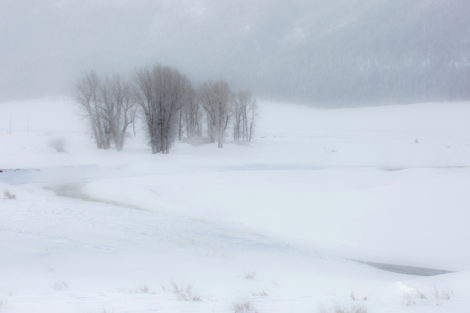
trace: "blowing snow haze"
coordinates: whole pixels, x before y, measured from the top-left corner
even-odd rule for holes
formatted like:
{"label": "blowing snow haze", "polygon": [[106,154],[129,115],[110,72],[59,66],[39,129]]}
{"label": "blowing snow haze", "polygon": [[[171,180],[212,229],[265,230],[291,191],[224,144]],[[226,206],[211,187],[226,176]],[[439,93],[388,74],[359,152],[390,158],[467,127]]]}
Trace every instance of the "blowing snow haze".
{"label": "blowing snow haze", "polygon": [[252,89],[257,95],[287,100],[324,104],[333,103],[402,102],[470,99],[470,2],[463,0],[368,0],[222,1],[210,0],[190,1],[150,0],[82,1],[60,0],[25,1],[0,0],[0,35],[2,46],[0,53],[0,98],[15,98],[70,93],[78,76],[91,69],[103,72],[132,71],[141,66],[157,63],[174,66],[196,81],[221,78],[227,80],[236,87]]}

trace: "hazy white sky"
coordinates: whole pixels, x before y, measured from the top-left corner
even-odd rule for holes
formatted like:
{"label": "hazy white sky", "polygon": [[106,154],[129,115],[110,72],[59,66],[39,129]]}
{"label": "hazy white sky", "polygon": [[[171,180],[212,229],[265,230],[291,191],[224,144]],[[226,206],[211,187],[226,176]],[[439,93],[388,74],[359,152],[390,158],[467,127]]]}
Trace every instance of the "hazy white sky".
{"label": "hazy white sky", "polygon": [[[277,53],[281,46],[295,45],[297,41],[303,40],[311,23],[310,17],[319,15],[320,9],[324,11],[334,10],[335,5],[324,5],[330,1],[308,1],[304,0],[286,1],[259,0],[239,1],[197,0],[193,1],[153,0],[1,0],[0,5],[0,36],[3,47],[0,51],[0,91],[4,96],[64,91],[72,85],[76,76],[91,68],[106,71],[130,71],[141,65],[158,62],[175,66],[195,77],[225,78],[244,82],[239,70],[240,66],[251,72],[246,75],[252,77],[259,66],[271,55]],[[347,1],[336,1],[338,5]]]}
{"label": "hazy white sky", "polygon": [[[470,1],[454,0],[290,0],[244,0],[236,1],[202,0],[0,0],[0,98],[23,97],[70,92],[77,77],[87,70],[94,69],[100,72],[133,72],[136,68],[157,62],[177,67],[195,81],[225,78],[235,87],[249,88],[259,93],[318,99],[338,94],[342,97],[361,97],[375,89],[379,95],[389,90],[405,95],[416,92],[428,94],[443,89],[447,92],[459,92],[465,88],[459,74],[439,67],[453,62],[461,70],[470,59],[468,37],[470,30],[468,19],[470,12]],[[441,81],[434,81],[437,73],[444,73],[446,81],[452,80],[455,91]],[[416,81],[426,82],[421,86],[413,86]],[[412,91],[404,90],[413,84]],[[412,76],[412,81],[402,80]]]}

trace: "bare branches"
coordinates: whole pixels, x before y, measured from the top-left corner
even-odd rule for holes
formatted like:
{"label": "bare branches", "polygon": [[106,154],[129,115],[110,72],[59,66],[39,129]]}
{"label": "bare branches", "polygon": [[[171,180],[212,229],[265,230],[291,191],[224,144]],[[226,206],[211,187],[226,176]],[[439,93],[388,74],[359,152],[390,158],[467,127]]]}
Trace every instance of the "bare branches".
{"label": "bare branches", "polygon": [[145,68],[137,73],[137,87],[138,101],[144,113],[150,142],[152,149],[152,153],[168,153],[170,148],[176,137],[181,110],[187,105],[189,94],[191,87],[189,80],[183,75],[173,68],[158,65],[151,68]]}
{"label": "bare branches", "polygon": [[78,102],[83,107],[90,122],[93,137],[99,149],[110,149],[112,142],[117,150],[122,150],[124,143],[127,129],[135,120],[136,111],[135,100],[130,83],[122,82],[120,75],[115,75],[111,78],[108,78],[103,81],[99,79],[95,72],[90,72],[83,77],[78,84],[76,89]]}
{"label": "bare branches", "polygon": [[183,118],[182,122],[185,126],[186,136],[189,138],[202,137],[202,122],[203,114],[200,103],[200,99],[198,97],[197,92],[193,89],[191,89],[188,94],[187,103],[182,112],[183,114],[182,118]]}
{"label": "bare branches", "polygon": [[[254,133],[256,112],[256,101],[248,91],[233,93],[228,83],[224,81],[208,81],[196,90],[191,87],[191,83],[185,76],[175,69],[167,66],[156,65],[152,67],[145,67],[137,72],[133,81],[129,82],[116,75],[101,80],[95,72],[88,73],[77,84],[76,92],[78,101],[86,113],[96,145],[100,149],[109,149],[113,144],[118,151],[123,149],[128,128],[132,125],[135,133],[135,121],[137,110],[141,110],[149,141],[153,153],[168,153],[171,147],[177,138],[181,141],[185,138],[197,138],[201,142],[206,141],[205,137],[211,142],[216,142],[219,148],[223,147],[225,140],[227,129],[233,128],[233,141],[238,142],[251,142]],[[204,121],[208,124],[203,125]]]}
{"label": "bare branches", "polygon": [[250,142],[253,137],[255,124],[255,120],[257,109],[256,100],[252,96],[250,92],[246,91],[240,91],[234,95],[233,108],[233,137],[236,142]]}
{"label": "bare branches", "polygon": [[231,91],[227,82],[223,81],[216,82],[207,82],[200,88],[200,95],[201,103],[207,115],[208,129],[209,138],[213,143],[216,139],[219,148],[223,147],[225,132],[230,118],[231,110]]}
{"label": "bare branches", "polygon": [[128,127],[135,121],[136,112],[137,108],[135,104],[136,103],[131,85],[125,81],[123,82],[119,75],[115,74],[112,78],[107,78],[102,88],[102,95],[105,109],[104,114],[109,130],[111,138],[117,150],[122,150],[127,132]]}
{"label": "bare branches", "polygon": [[86,113],[89,120],[93,136],[98,149],[109,149],[109,142],[106,137],[106,130],[104,126],[103,111],[103,105],[99,97],[100,91],[100,80],[95,72],[91,71],[84,76],[79,82],[76,87],[77,95],[76,94],[77,99]]}

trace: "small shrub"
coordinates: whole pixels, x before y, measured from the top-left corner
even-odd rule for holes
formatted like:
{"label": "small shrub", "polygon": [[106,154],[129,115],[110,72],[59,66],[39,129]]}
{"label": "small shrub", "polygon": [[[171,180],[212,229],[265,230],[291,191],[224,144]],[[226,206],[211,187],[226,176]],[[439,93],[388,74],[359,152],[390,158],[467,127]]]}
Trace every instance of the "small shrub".
{"label": "small shrub", "polygon": [[329,310],[321,310],[320,313],[367,313],[367,309],[363,306],[358,305],[354,305],[346,308],[342,306],[336,305],[333,309]]}
{"label": "small shrub", "polygon": [[356,301],[357,300],[355,295],[354,292],[351,292],[350,297],[352,301]]}
{"label": "small shrub", "polygon": [[247,272],[249,273],[245,273],[245,279],[249,280],[253,280],[255,278],[256,274],[256,272]]}
{"label": "small shrub", "polygon": [[174,283],[173,284],[173,291],[179,300],[186,301],[201,301],[201,300],[200,296],[193,294],[191,285],[186,285],[185,287],[181,287]]}
{"label": "small shrub", "polygon": [[453,295],[453,292],[451,291],[446,291],[440,292],[435,286],[434,288],[434,296],[436,300],[450,300]]}
{"label": "small shrub", "polygon": [[262,290],[256,293],[251,294],[256,297],[267,297],[268,295],[268,293],[264,290]]}
{"label": "small shrub", "polygon": [[435,286],[434,291],[434,302],[433,297],[429,296],[430,295],[425,294],[418,289],[414,289],[410,288],[410,289],[403,293],[403,297],[404,303],[407,306],[415,305],[419,303],[430,303],[437,302],[443,300],[447,301],[451,299],[453,295],[452,291],[439,291]]}
{"label": "small shrub", "polygon": [[416,303],[416,296],[412,294],[408,293],[405,293],[403,296],[404,304],[407,306],[415,305]]}
{"label": "small shrub", "polygon": [[156,292],[150,289],[147,285],[143,285],[143,286],[138,287],[135,292],[137,293],[146,294],[156,294]]}
{"label": "small shrub", "polygon": [[61,137],[59,137],[52,139],[49,143],[49,147],[50,147],[56,150],[57,152],[62,153],[66,151],[65,149],[66,145],[66,141],[65,139]]}
{"label": "small shrub", "polygon": [[256,313],[251,303],[247,301],[248,302],[245,302],[235,303],[233,307],[233,312],[236,313]]}
{"label": "small shrub", "polygon": [[53,287],[54,290],[60,291],[68,289],[69,286],[67,282],[63,281],[59,281],[55,282],[55,283]]}
{"label": "small shrub", "polygon": [[335,313],[367,313],[367,309],[365,307],[361,306],[353,306],[349,308],[347,308],[339,307],[335,308]]}
{"label": "small shrub", "polygon": [[419,290],[417,288],[416,293],[416,294],[419,299],[426,300],[427,298],[427,296]]}
{"label": "small shrub", "polygon": [[327,309],[323,308],[318,311],[321,313],[367,313],[367,309],[365,305],[361,304],[354,303],[354,304],[347,306],[341,305],[337,303],[331,307]]}
{"label": "small shrub", "polygon": [[350,297],[351,300],[354,301],[366,301],[368,300],[367,296],[361,297],[355,295],[354,292],[351,292]]}
{"label": "small shrub", "polygon": [[5,199],[12,200],[16,200],[16,195],[7,190],[5,190],[3,194],[3,198]]}

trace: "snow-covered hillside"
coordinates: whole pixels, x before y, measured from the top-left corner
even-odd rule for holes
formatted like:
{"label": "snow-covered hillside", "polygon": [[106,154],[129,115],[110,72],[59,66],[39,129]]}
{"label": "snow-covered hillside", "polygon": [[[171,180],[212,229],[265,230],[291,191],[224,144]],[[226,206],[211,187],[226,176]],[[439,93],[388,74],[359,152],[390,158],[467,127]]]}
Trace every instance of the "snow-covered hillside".
{"label": "snow-covered hillside", "polygon": [[[0,103],[0,169],[30,169],[0,173],[0,247],[0,312],[97,312],[333,312],[341,306],[347,312],[416,312],[465,312],[470,310],[470,252],[466,249],[469,240],[470,172],[470,103],[436,103],[368,108],[322,110],[290,104],[261,101],[256,139],[251,145],[228,144],[221,150],[215,146],[178,143],[169,155],[152,155],[139,128],[122,152],[96,150],[86,131],[86,125],[74,103],[67,98]],[[455,272],[439,276],[422,277],[386,272],[353,260],[435,268]],[[59,138],[65,139],[65,153],[57,153],[52,143]],[[8,199],[7,191],[17,199]]]}

